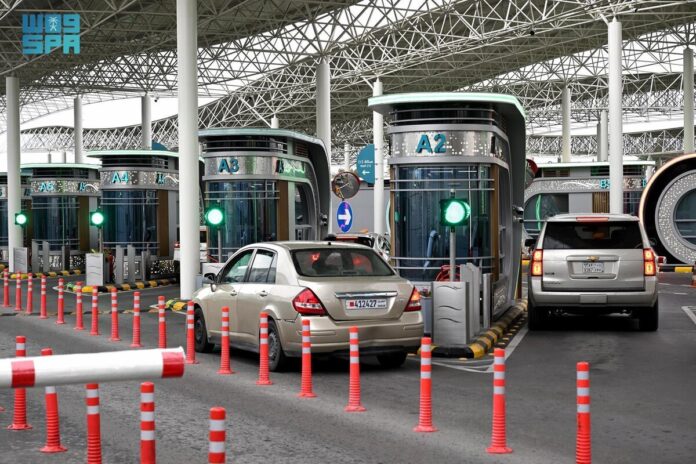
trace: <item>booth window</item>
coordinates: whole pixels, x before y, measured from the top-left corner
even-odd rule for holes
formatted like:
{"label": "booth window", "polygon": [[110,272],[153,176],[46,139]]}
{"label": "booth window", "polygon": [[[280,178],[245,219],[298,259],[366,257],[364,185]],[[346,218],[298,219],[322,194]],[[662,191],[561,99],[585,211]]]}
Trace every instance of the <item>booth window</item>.
{"label": "booth window", "polygon": [[104,244],[108,249],[119,245],[123,247],[133,245],[138,253],[147,250],[156,253],[158,249],[157,232],[157,209],[158,203],[156,190],[103,190],[102,195],[101,206],[106,217],[104,228]]}
{"label": "booth window", "polygon": [[61,196],[43,197],[35,196],[32,203],[33,219],[33,238],[38,241],[48,241],[51,250],[60,250],[63,245],[76,250],[79,246],[78,221],[78,213],[79,205],[77,196]]}
{"label": "booth window", "polygon": [[471,217],[465,225],[457,228],[456,243],[457,264],[471,263],[483,268],[483,272],[491,272],[492,260],[490,223],[491,196],[493,188],[489,165],[468,164],[459,165],[405,166],[397,168],[397,178],[393,180],[395,200],[394,213],[394,235],[396,251],[394,261],[401,276],[412,280],[433,281],[443,265],[449,264],[449,231],[447,227],[440,225],[439,201],[450,197],[450,189],[455,189],[455,197],[466,199],[471,207]]}
{"label": "booth window", "polygon": [[696,189],[689,192],[683,196],[677,205],[675,212],[675,218],[676,226],[678,231],[684,239],[692,244],[696,245]]}
{"label": "booth window", "polygon": [[[259,180],[250,180],[246,181],[207,181],[206,204],[219,203],[225,213],[226,223],[221,232],[223,257],[227,255],[248,244],[276,240],[277,222],[277,207],[279,195],[275,181]],[[212,249],[217,251],[217,245],[218,236],[217,232],[210,232],[209,237]]]}
{"label": "booth window", "polygon": [[8,247],[8,226],[7,201],[3,199],[0,203],[0,246],[4,247]]}

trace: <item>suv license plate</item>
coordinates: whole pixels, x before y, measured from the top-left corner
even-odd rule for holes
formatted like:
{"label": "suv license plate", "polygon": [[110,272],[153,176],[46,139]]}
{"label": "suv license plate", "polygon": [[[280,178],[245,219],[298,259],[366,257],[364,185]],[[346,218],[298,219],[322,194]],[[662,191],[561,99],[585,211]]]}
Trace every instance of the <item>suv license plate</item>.
{"label": "suv license plate", "polygon": [[583,265],[583,273],[604,273],[604,263],[582,263]]}
{"label": "suv license plate", "polygon": [[346,308],[350,310],[365,309],[387,309],[387,300],[383,299],[350,299],[346,301]]}

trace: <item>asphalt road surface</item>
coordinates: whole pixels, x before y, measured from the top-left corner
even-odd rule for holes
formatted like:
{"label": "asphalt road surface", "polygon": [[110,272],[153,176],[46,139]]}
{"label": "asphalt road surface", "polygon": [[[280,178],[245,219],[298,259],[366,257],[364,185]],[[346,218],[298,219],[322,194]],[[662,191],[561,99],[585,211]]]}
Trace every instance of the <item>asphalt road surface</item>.
{"label": "asphalt road surface", "polygon": [[[490,441],[492,374],[471,368],[478,362],[438,363],[433,368],[434,423],[440,431],[430,434],[413,433],[418,417],[419,366],[417,358],[410,358],[402,369],[382,370],[373,359],[365,359],[362,366],[362,401],[368,412],[353,414],[342,412],[347,402],[348,362],[338,360],[314,363],[314,399],[299,399],[300,369],[272,374],[273,387],[256,387],[257,356],[232,350],[233,376],[218,376],[219,352],[198,356],[200,364],[186,367],[184,378],[155,381],[157,452],[159,463],[206,463],[208,414],[213,405],[227,408],[228,463],[554,463],[573,462],[575,450],[575,362],[587,360],[591,364],[593,457],[595,463],[684,463],[696,460],[696,405],[693,399],[696,388],[696,288],[689,287],[690,275],[662,274],[661,279],[661,329],[655,333],[639,333],[628,318],[562,319],[549,331],[529,333],[522,329],[510,344],[507,366],[508,444],[515,452],[500,457],[484,452]],[[12,422],[12,390],[0,390],[0,426],[0,463],[77,463],[86,461],[86,430],[84,386],[58,387],[62,439],[69,452],[49,456],[38,452],[45,440],[43,388],[28,389],[28,417],[33,430],[12,432],[4,429]],[[109,342],[109,315],[100,316],[101,337],[89,337],[89,298],[85,298],[85,332],[73,331],[74,317],[67,315],[64,327],[35,316],[11,315],[0,318],[0,357],[14,357],[15,335],[26,335],[28,355],[38,355],[42,347],[50,346],[58,354],[128,349],[131,339],[131,313],[120,314],[121,343]],[[139,463],[139,382],[100,384],[103,454],[105,463]],[[184,315],[167,312],[169,346],[184,345]],[[156,347],[156,313],[142,314],[143,344],[149,348]],[[176,296],[177,287],[142,290],[142,308],[155,303],[158,295]],[[119,293],[119,309],[131,309],[132,291]],[[100,310],[109,311],[109,295],[100,296]],[[56,292],[49,291],[49,309],[55,313]],[[66,295],[66,311],[74,309],[74,295]],[[34,309],[38,313],[38,283]]]}

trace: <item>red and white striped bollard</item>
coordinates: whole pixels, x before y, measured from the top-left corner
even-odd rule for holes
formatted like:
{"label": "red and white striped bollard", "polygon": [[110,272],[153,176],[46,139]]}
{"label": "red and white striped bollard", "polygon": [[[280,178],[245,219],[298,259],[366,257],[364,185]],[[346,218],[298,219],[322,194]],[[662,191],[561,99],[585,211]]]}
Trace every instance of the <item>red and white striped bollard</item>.
{"label": "red and white striped bollard", "polygon": [[75,288],[76,296],[76,317],[74,330],[84,330],[84,316],[83,312],[82,291],[82,287],[81,282],[76,282]]}
{"label": "red and white striped bollard", "polygon": [[133,299],[133,310],[132,343],[129,347],[137,348],[142,347],[141,341],[140,310],[140,292],[134,292]]}
{"label": "red and white striped bollard", "polygon": [[99,336],[99,319],[98,296],[98,288],[95,286],[92,287],[91,312],[91,327],[90,336]]}
{"label": "red and white striped bollard", "polygon": [[48,319],[47,310],[47,293],[46,295],[47,287],[46,276],[41,276],[40,293],[40,319]]}
{"label": "red and white striped bollard", "polygon": [[141,419],[140,464],[156,464],[156,458],[155,416],[154,387],[153,382],[143,382],[141,385]]}
{"label": "red and white striped bollard", "polygon": [[[46,418],[46,441],[45,446],[39,450],[44,453],[58,453],[68,451],[61,443],[60,434],[58,403],[58,399],[55,386],[45,386]],[[51,356],[53,353],[51,348],[45,348],[41,350],[41,356]]]}
{"label": "red and white striped bollard", "polygon": [[220,407],[212,407],[210,411],[209,440],[209,447],[208,460],[209,464],[224,464],[226,460],[225,444],[226,440],[226,430],[225,426],[226,412],[224,408]]}
{"label": "red and white striped bollard", "polygon": [[[26,388],[14,388],[14,399],[13,422],[7,429],[10,430],[25,430],[33,428],[27,422],[26,399]],[[21,358],[26,357],[26,336],[16,336],[16,358]],[[22,369],[24,361],[13,363],[13,368],[17,365],[17,369],[24,372],[18,376],[22,378],[15,379],[13,374],[13,382],[21,383],[26,375],[31,375],[31,364],[27,364],[27,370]]]}
{"label": "red and white striped bollard", "polygon": [[29,272],[27,280],[27,297],[26,308],[25,312],[27,315],[31,315],[33,311],[33,274]]}
{"label": "red and white striped bollard", "polygon": [[98,384],[86,384],[86,391],[87,421],[87,464],[102,464],[101,432],[100,428],[99,395],[99,388]]}
{"label": "red and white striped bollard", "polygon": [[358,327],[353,326],[349,328],[350,367],[349,390],[349,398],[348,405],[343,409],[347,412],[362,412],[367,409],[361,404],[360,365],[359,348],[359,332]]}
{"label": "red and white striped bollard", "polygon": [[423,337],[420,353],[421,361],[420,393],[419,422],[413,431],[420,432],[434,432],[438,429],[433,425],[432,418],[432,380],[431,347],[431,338],[427,337]]}
{"label": "red and white striped bollard", "polygon": [[230,354],[229,331],[229,307],[223,306],[221,312],[221,352],[220,367],[217,373],[220,375],[229,375],[233,373],[230,367]]}
{"label": "red and white striped bollard", "polygon": [[[186,339],[187,343],[186,352],[186,364],[198,364],[195,352],[195,318],[194,305],[193,301],[188,301],[187,306],[187,317],[186,315],[187,322]],[[228,360],[228,370],[229,368],[229,358]],[[228,344],[228,351],[229,349],[229,342]]]}
{"label": "red and white striped bollard", "polygon": [[119,322],[118,309],[117,292],[116,288],[112,288],[111,291],[111,336],[109,340],[113,342],[117,342],[121,340],[119,336]]}
{"label": "red and white striped bollard", "polygon": [[158,348],[164,349],[167,345],[166,317],[165,306],[165,300],[164,296],[158,296],[158,327],[159,331],[158,344]]}
{"label": "red and white striped bollard", "polygon": [[10,307],[10,300],[9,277],[9,272],[7,268],[3,270],[3,281],[4,285],[3,298],[3,307]]}
{"label": "red and white striped bollard", "polygon": [[64,279],[59,277],[58,284],[58,289],[57,312],[57,317],[56,324],[61,324],[59,325],[65,324],[64,315]]}
{"label": "red and white striped bollard", "polygon": [[502,454],[511,453],[512,449],[507,446],[506,435],[506,416],[505,383],[505,349],[496,348],[494,351],[494,377],[493,412],[492,435],[490,446],[487,448],[487,452],[493,454]]}
{"label": "red and white striped bollard", "polygon": [[261,312],[260,317],[259,344],[260,342],[259,351],[260,360],[259,367],[259,376],[257,381],[257,385],[264,386],[272,385],[269,373],[269,361],[268,338],[268,316],[266,312]]}
{"label": "red and white striped bollard", "polygon": [[577,362],[577,377],[576,381],[577,395],[577,423],[576,446],[576,464],[591,464],[591,438],[590,403],[590,380],[589,363],[585,362]]}
{"label": "red and white striped bollard", "polygon": [[310,319],[302,319],[302,361],[301,384],[301,390],[297,397],[306,398],[315,398],[317,394],[313,393],[312,375],[311,337]]}
{"label": "red and white striped bollard", "polygon": [[21,274],[17,272],[16,276],[15,299],[15,306],[14,311],[21,311],[22,307],[21,306],[22,301],[21,286]]}

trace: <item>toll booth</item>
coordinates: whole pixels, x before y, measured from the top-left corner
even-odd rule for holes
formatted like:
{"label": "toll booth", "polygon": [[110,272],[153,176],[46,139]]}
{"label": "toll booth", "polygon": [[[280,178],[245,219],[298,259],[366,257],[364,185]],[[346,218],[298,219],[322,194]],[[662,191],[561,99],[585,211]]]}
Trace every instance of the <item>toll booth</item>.
{"label": "toll booth", "polygon": [[161,150],[106,150],[89,152],[87,156],[101,161],[101,167],[99,171],[99,184],[101,192],[100,207],[105,217],[103,232],[104,247],[108,249],[132,246],[138,254],[145,252],[152,256],[168,257],[173,255],[178,221],[178,153]]}
{"label": "toll booth", "polygon": [[467,338],[462,334],[457,343],[462,343],[481,328],[480,316],[485,320],[500,313],[513,303],[519,272],[522,224],[514,215],[523,206],[525,173],[525,114],[519,102],[513,96],[479,93],[408,93],[369,98],[369,107],[385,116],[389,125],[390,213],[393,264],[400,275],[418,283],[440,280],[441,267],[449,263],[450,241],[449,229],[440,222],[439,202],[451,196],[467,200],[471,208],[470,216],[464,225],[456,229],[455,254],[458,282],[460,273],[474,265],[479,274],[489,278],[488,290],[481,294],[489,300],[478,313],[479,294],[472,301]]}
{"label": "toll booth", "polygon": [[241,247],[254,242],[282,240],[314,240],[322,238],[327,231],[326,221],[330,208],[330,173],[327,152],[322,141],[296,132],[281,129],[259,128],[216,128],[199,131],[204,166],[203,181],[206,207],[212,204],[218,204],[224,212],[226,222],[220,233],[222,257],[218,256],[218,233],[210,231],[208,250],[218,259],[225,260],[229,255]]}
{"label": "toll booth", "polygon": [[[8,247],[8,228],[9,224],[8,219],[7,176],[7,172],[0,172],[0,261],[7,262],[9,258]],[[31,207],[30,180],[31,176],[29,172],[22,171],[21,176],[22,208],[23,211],[29,211]],[[27,226],[31,229],[31,223]]]}
{"label": "toll booth", "polygon": [[[588,161],[582,162],[539,164],[534,178],[525,191],[524,222],[525,231],[531,238],[536,238],[547,218],[558,214],[573,213],[609,213],[609,162]],[[641,195],[654,169],[655,163],[650,161],[625,160],[623,169],[624,173],[623,187],[624,193],[624,213],[638,215]]]}

